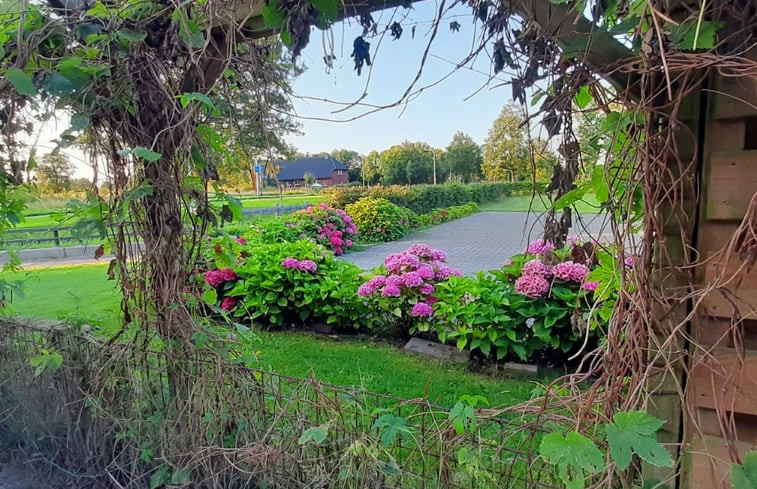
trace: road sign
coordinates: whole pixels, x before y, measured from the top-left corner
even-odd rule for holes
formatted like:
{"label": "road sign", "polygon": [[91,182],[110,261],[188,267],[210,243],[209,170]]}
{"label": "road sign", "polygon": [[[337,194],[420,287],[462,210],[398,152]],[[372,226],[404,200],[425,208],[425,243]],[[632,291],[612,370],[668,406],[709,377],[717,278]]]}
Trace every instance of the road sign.
{"label": "road sign", "polygon": [[254,167],[254,171],[257,173],[262,173],[264,169],[264,166],[260,165],[255,165]]}

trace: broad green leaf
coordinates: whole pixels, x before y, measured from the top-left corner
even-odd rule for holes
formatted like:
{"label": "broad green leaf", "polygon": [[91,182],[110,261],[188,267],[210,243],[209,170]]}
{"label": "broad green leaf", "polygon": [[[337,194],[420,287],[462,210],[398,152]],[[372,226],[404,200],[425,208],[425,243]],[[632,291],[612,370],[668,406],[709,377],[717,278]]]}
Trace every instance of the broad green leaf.
{"label": "broad green leaf", "polygon": [[203,300],[206,304],[215,305],[218,299],[217,291],[214,289],[208,289],[203,292],[202,297]]}
{"label": "broad green leaf", "polygon": [[389,446],[402,434],[411,434],[410,428],[408,427],[404,418],[390,414],[385,414],[376,419],[372,427],[380,433],[380,440],[384,446]]}
{"label": "broad green leaf", "polygon": [[613,423],[609,423],[605,428],[605,432],[610,449],[611,458],[620,470],[625,470],[630,464],[634,453],[646,462],[656,466],[672,467],[674,462],[669,453],[657,440],[656,433],[665,422],[643,411],[631,411],[629,412],[617,412],[613,418]]}
{"label": "broad green leaf", "polygon": [[338,5],[336,0],[311,0],[312,5],[321,13],[323,18],[328,21],[332,21],[337,19],[338,13]]}
{"label": "broad green leaf", "polygon": [[750,451],[745,455],[743,464],[734,464],[731,469],[730,478],[733,489],[757,489],[757,451]]}
{"label": "broad green leaf", "polygon": [[134,43],[143,41],[146,37],[146,33],[142,31],[137,31],[124,29],[117,32],[118,37],[130,43]]}
{"label": "broad green leaf", "polygon": [[43,79],[42,88],[50,94],[55,96],[68,95],[74,93],[75,87],[71,80],[57,72],[53,72]]}
{"label": "broad green leaf", "polygon": [[579,90],[574,97],[574,101],[579,108],[582,109],[586,108],[593,100],[593,96],[591,94],[588,86],[584,85]]}
{"label": "broad green leaf", "polygon": [[312,427],[304,431],[298,440],[298,445],[305,445],[311,442],[317,444],[321,444],[327,439],[328,435],[328,425],[321,425]]}
{"label": "broad green leaf", "polygon": [[6,71],[6,76],[8,80],[13,86],[16,91],[21,95],[34,96],[37,94],[37,90],[32,81],[31,77],[18,68],[11,68]]}
{"label": "broad green leaf", "polygon": [[452,421],[453,425],[457,434],[461,435],[470,429],[472,432],[475,426],[475,413],[472,406],[462,401],[458,401],[449,413],[448,419]]}
{"label": "broad green leaf", "polygon": [[75,131],[78,131],[86,129],[90,126],[90,119],[88,116],[81,114],[73,114],[70,121],[70,128]]}
{"label": "broad green leaf", "polygon": [[283,24],[285,16],[284,12],[278,11],[279,0],[272,0],[266,4],[262,11],[264,26],[271,29],[279,29]]}
{"label": "broad green leaf", "polygon": [[138,146],[133,149],[132,152],[137,157],[153,162],[159,160],[162,156],[161,154],[144,147]]}
{"label": "broad green leaf", "polygon": [[189,484],[191,480],[190,472],[186,469],[181,469],[174,472],[171,477],[170,483],[173,485],[179,485],[183,486]]}
{"label": "broad green leaf", "polygon": [[683,50],[712,49],[715,45],[717,37],[717,31],[723,26],[722,22],[703,21],[699,24],[696,20],[692,20],[676,26],[670,26],[669,32],[672,38],[676,43],[679,49]]}
{"label": "broad green leaf", "polygon": [[559,476],[568,489],[584,489],[586,477],[598,473],[604,465],[604,456],[597,446],[590,439],[576,432],[571,432],[564,436],[557,431],[544,436],[540,446],[540,454],[552,464],[557,466]]}
{"label": "broad green leaf", "polygon": [[145,182],[137,187],[124,193],[123,198],[124,201],[131,201],[140,199],[149,196],[153,195],[153,187],[149,183]]}
{"label": "broad green leaf", "polygon": [[203,105],[211,109],[215,108],[215,104],[209,96],[203,93],[197,92],[188,92],[190,93],[185,93],[180,96],[182,107],[186,107],[186,106],[193,101],[198,101]]}
{"label": "broad green leaf", "polygon": [[170,467],[162,464],[151,476],[149,485],[150,489],[156,489],[163,485],[170,480],[171,474]]}

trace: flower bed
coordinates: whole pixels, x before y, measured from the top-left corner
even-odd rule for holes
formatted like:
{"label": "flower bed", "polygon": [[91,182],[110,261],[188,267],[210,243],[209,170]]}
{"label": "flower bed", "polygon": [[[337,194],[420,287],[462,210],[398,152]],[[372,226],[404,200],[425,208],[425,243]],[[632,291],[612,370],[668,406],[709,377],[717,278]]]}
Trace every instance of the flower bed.
{"label": "flower bed", "polygon": [[229,262],[229,256],[225,252],[218,253],[213,261],[218,267],[204,273],[205,291],[202,298],[218,312],[226,311],[235,317],[279,326],[318,322],[322,322],[345,328],[368,328],[372,317],[368,308],[358,297],[357,290],[360,279],[361,270],[352,264],[334,259],[333,254],[321,246],[305,239],[294,243],[276,243],[265,245],[240,244],[241,248],[235,261]]}

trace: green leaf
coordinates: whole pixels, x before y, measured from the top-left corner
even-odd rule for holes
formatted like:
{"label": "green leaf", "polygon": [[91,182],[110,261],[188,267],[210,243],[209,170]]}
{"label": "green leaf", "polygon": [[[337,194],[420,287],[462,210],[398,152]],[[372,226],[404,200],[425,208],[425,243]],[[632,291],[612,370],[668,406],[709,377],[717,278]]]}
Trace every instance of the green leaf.
{"label": "green leaf", "polygon": [[657,440],[655,434],[665,422],[643,411],[631,411],[629,412],[617,412],[613,418],[613,423],[609,423],[605,428],[605,432],[610,449],[611,458],[620,470],[624,470],[629,466],[634,453],[646,462],[656,466],[672,467],[674,462],[669,453]]}
{"label": "green leaf", "polygon": [[150,480],[150,489],[156,489],[163,485],[170,480],[170,466],[162,465],[151,475]]}
{"label": "green leaf", "polygon": [[298,440],[298,445],[305,445],[311,442],[315,444],[321,444],[327,439],[328,433],[328,425],[321,425],[312,427],[304,431]]}
{"label": "green leaf", "polygon": [[148,182],[143,182],[142,184],[135,188],[124,193],[123,198],[124,201],[132,201],[141,199],[147,196],[152,196],[154,191],[152,186]]}
{"label": "green leaf", "polygon": [[137,31],[125,29],[121,30],[117,30],[117,36],[129,43],[134,43],[143,41],[146,37],[146,33],[142,31]]}
{"label": "green leaf", "polygon": [[338,13],[338,5],[336,0],[311,0],[312,5],[321,13],[323,18],[328,21],[332,21],[337,19]]}
{"label": "green leaf", "polygon": [[696,20],[692,20],[676,26],[670,26],[669,30],[671,37],[676,43],[679,49],[684,50],[710,49],[714,48],[717,37],[717,31],[723,26],[722,22],[703,21],[699,24]]}
{"label": "green leaf", "polygon": [[598,473],[604,465],[604,456],[597,446],[590,439],[576,432],[571,432],[564,436],[557,431],[544,436],[540,446],[540,454],[552,464],[557,466],[559,476],[568,489],[583,489],[585,485],[585,478],[590,475]]}
{"label": "green leaf", "polygon": [[191,477],[189,471],[186,469],[181,469],[174,472],[171,477],[170,483],[173,485],[188,485],[191,481]]}
{"label": "green leaf", "polygon": [[21,95],[34,96],[37,94],[37,90],[32,81],[31,77],[18,68],[11,68],[6,71],[6,76],[8,80],[13,86],[16,91]]}
{"label": "green leaf", "polygon": [[390,414],[385,414],[376,419],[372,427],[380,433],[380,440],[384,446],[389,446],[402,434],[412,434],[404,418]]}
{"label": "green leaf", "polygon": [[548,0],[553,4],[563,4],[568,3],[572,0]]}
{"label": "green leaf", "polygon": [[470,404],[460,401],[458,401],[449,413],[448,419],[452,421],[453,425],[457,434],[461,435],[469,429],[473,432],[475,425],[475,413],[473,408]]}
{"label": "green leaf", "polygon": [[44,78],[42,84],[42,88],[51,95],[57,96],[68,95],[74,92],[75,87],[71,80],[57,72],[53,72]]}
{"label": "green leaf", "polygon": [[757,489],[757,452],[751,451],[745,455],[743,464],[734,464],[731,469],[730,478],[733,489]]}
{"label": "green leaf", "polygon": [[279,0],[272,0],[262,9],[262,15],[265,27],[272,29],[279,29],[283,24],[285,16],[284,12],[281,12],[277,10],[279,4]]}
{"label": "green leaf", "polygon": [[197,92],[188,92],[190,93],[185,93],[180,96],[180,100],[182,107],[186,107],[193,101],[198,101],[203,105],[211,109],[215,108],[215,104],[209,96],[203,93]]}
{"label": "green leaf", "polygon": [[593,100],[593,96],[591,94],[588,86],[582,86],[579,90],[574,97],[574,101],[579,108],[582,109],[586,108]]}
{"label": "green leaf", "polygon": [[217,291],[214,289],[208,289],[203,292],[202,297],[203,301],[207,304],[214,305],[216,304],[218,300]]}
{"label": "green leaf", "polygon": [[153,162],[159,160],[162,156],[162,154],[152,151],[149,149],[144,147],[138,146],[133,149],[132,152],[134,155],[145,160]]}

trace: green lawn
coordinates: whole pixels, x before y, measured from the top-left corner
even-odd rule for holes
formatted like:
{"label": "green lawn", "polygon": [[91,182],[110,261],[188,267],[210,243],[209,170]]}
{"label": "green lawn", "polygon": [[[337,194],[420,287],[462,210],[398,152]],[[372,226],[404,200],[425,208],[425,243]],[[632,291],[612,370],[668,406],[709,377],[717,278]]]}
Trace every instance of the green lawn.
{"label": "green lawn", "polygon": [[[549,377],[516,376],[496,378],[468,372],[466,366],[455,366],[402,353],[396,346],[360,337],[335,340],[325,336],[296,332],[278,332],[258,331],[259,342],[254,348],[260,351],[260,366],[285,375],[308,377],[313,372],[324,382],[344,386],[359,386],[372,391],[405,398],[421,397],[426,391],[431,400],[450,408],[462,394],[482,394],[494,405],[511,405],[529,398],[536,382],[549,382]],[[114,289],[115,283],[107,280],[105,265],[32,270],[14,275],[25,280],[25,298],[15,298],[10,308],[11,313],[57,319],[61,318],[99,324],[107,330],[114,324],[118,308],[119,295]]]}
{"label": "green lawn", "polygon": [[248,196],[246,195],[236,196],[245,208],[260,208],[273,207],[277,205],[282,205],[286,206],[304,204],[302,203],[314,204],[321,203],[324,199],[323,195],[313,194],[311,195],[283,195],[283,202],[276,196],[266,195],[268,196]]}
{"label": "green lawn", "polygon": [[[543,196],[537,195],[533,197],[530,195],[512,196],[493,203],[483,204],[478,209],[484,211],[513,212],[525,212],[529,211],[536,212],[543,212],[549,207],[549,200]],[[593,194],[585,195],[583,200],[576,202],[575,207],[580,214],[594,214],[599,212],[599,206]]]}

